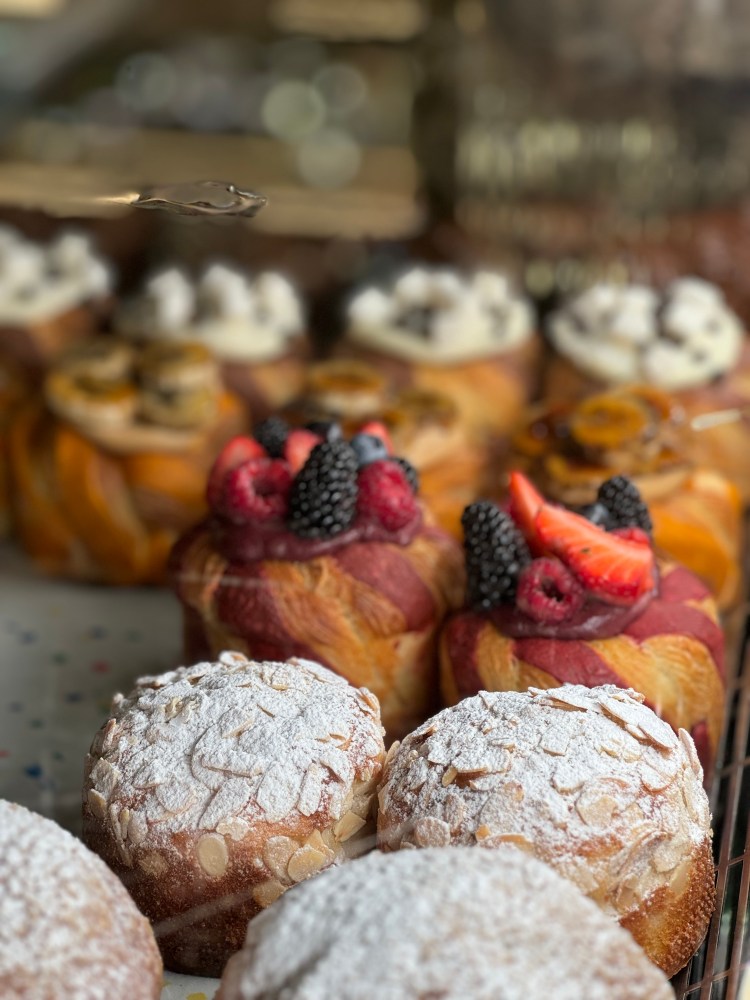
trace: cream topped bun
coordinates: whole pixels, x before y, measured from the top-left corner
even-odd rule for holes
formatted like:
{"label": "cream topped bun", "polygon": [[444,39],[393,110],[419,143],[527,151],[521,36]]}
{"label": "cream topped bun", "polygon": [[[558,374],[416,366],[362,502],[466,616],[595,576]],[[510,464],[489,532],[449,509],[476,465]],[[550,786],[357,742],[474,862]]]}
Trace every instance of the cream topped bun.
{"label": "cream topped bun", "polygon": [[282,275],[274,272],[263,272],[252,278],[240,270],[224,263],[214,263],[207,267],[195,282],[178,267],[166,267],[150,277],[139,295],[122,308],[117,325],[123,334],[140,340],[161,339],[189,339],[204,342],[222,361],[270,361],[288,351],[291,340],[302,333],[304,324],[300,300],[291,283]]}
{"label": "cream topped bun", "polygon": [[505,275],[481,270],[470,276],[463,276],[448,268],[433,269],[415,267],[403,273],[387,288],[370,287],[363,290],[351,300],[348,311],[349,337],[363,346],[410,361],[434,364],[452,364],[505,353],[531,338],[534,328],[533,314],[529,303],[516,292]]}
{"label": "cream topped bun", "polygon": [[696,278],[684,278],[675,281],[662,293],[643,285],[596,284],[569,302],[551,317],[549,328],[550,339],[557,351],[588,376],[610,383],[647,382],[669,390],[689,389],[706,383],[732,369],[738,361],[743,342],[743,326],[738,317],[731,311],[718,287]]}
{"label": "cream topped bun", "polygon": [[1,226],[0,231],[0,326],[22,326],[52,318],[88,302],[106,297],[111,291],[113,278],[111,268],[95,251],[89,238],[84,233],[65,231],[46,246],[27,239],[24,235],[8,226]]}

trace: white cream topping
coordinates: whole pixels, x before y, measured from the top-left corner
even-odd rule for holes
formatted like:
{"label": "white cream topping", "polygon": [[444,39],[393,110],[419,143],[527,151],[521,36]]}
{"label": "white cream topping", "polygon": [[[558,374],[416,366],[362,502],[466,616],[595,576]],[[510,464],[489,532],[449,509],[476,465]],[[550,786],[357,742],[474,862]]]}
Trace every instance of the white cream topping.
{"label": "white cream topping", "polygon": [[239,270],[221,263],[209,265],[195,284],[177,267],[166,268],[148,279],[141,295],[123,308],[117,323],[122,333],[138,339],[188,339],[201,341],[221,359],[227,361],[267,361],[280,356],[289,349],[290,340],[303,331],[303,316],[299,298],[290,282],[279,273],[265,272],[252,279]]}
{"label": "white cream topping", "polygon": [[644,381],[668,390],[688,389],[705,383],[731,370],[738,361],[743,341],[743,327],[738,317],[730,310],[718,288],[697,278],[686,278],[674,281],[662,295],[646,286],[596,284],[551,316],[549,327],[550,338],[555,348],[586,375],[614,384]]}
{"label": "white cream topping", "polygon": [[531,337],[534,327],[532,310],[528,302],[518,295],[505,275],[483,270],[467,278],[450,270],[415,267],[399,276],[390,289],[367,288],[353,298],[348,308],[349,337],[364,346],[411,361],[441,364],[451,364],[504,353],[518,346]]}
{"label": "white cream topping", "polygon": [[94,251],[91,241],[85,234],[72,231],[63,232],[46,246],[26,239],[23,235],[10,227],[2,226],[0,230],[0,324],[20,326],[52,318],[89,301],[104,298],[110,293],[113,281],[112,268]]}

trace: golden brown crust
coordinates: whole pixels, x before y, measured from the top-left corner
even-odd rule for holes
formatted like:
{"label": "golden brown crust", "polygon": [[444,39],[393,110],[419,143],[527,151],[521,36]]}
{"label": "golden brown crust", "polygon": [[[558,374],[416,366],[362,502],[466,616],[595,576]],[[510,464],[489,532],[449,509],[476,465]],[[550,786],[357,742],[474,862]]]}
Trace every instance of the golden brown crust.
{"label": "golden brown crust", "polygon": [[636,910],[620,921],[623,927],[630,931],[634,938],[648,953],[650,958],[671,977],[684,967],[704,937],[716,904],[716,896],[711,846],[711,840],[708,836],[690,859],[686,859],[670,887],[661,887],[644,899]]}

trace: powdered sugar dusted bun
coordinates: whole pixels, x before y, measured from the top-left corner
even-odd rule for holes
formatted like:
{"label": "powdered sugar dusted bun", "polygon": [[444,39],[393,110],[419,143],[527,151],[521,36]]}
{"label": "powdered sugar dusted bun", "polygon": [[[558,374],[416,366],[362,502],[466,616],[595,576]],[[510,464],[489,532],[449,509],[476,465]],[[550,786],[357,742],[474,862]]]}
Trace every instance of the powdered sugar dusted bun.
{"label": "powdered sugar dusted bun", "polygon": [[116,697],[112,716],[95,738],[87,762],[84,795],[84,839],[123,879],[142,911],[152,920],[167,968],[206,975],[219,975],[228,957],[241,946],[248,920],[280,896],[290,886],[373,845],[371,810],[385,752],[378,702],[365,688],[356,689],[319,664],[297,658],[286,663],[249,661],[238,653],[223,653],[218,663],[203,663],[139,681],[128,698]]}
{"label": "powdered sugar dusted bun", "polygon": [[682,390],[703,385],[732,369],[739,360],[744,338],[741,320],[729,309],[718,287],[696,278],[683,278],[672,283],[662,295],[647,286],[598,284],[585,291],[553,315],[549,323],[550,338],[557,351],[588,376],[613,385],[642,381],[670,390]]}
{"label": "powdered sugar dusted bun", "polygon": [[373,996],[391,1000],[438,997],[442,1000],[524,1000],[549,996],[559,1000],[664,1000],[675,997],[663,974],[654,967],[627,934],[549,867],[507,848],[491,853],[459,849],[412,851],[393,856],[374,854],[301,887],[249,926],[245,948],[229,962],[216,1000],[372,1000]]}
{"label": "powdered sugar dusted bun", "polygon": [[379,797],[378,840],[383,850],[456,844],[495,847],[508,843],[549,863],[630,930],[652,960],[671,975],[684,965],[705,934],[714,903],[710,818],[700,766],[691,737],[683,730],[677,735],[645,705],[639,694],[610,685],[595,688],[569,685],[544,691],[532,688],[525,692],[481,692],[430,719],[389,753]]}
{"label": "powdered sugar dusted bun", "polygon": [[13,803],[0,800],[0,995],[5,1000],[45,1000],[52,997],[70,997],[79,1000],[156,1000],[160,995],[162,983],[162,964],[151,928],[121,885],[104,864],[75,838],[54,823]]}

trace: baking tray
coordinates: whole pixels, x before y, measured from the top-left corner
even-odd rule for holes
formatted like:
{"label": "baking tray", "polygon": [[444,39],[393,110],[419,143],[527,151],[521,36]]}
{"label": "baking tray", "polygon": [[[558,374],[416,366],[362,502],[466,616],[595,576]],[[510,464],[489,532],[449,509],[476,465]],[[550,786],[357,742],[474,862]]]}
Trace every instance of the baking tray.
{"label": "baking tray", "polygon": [[[169,591],[142,588],[112,589],[41,580],[11,546],[0,546],[0,737],[0,795],[50,817],[74,832],[79,832],[83,758],[95,732],[106,719],[112,694],[130,689],[137,676],[169,670],[181,662],[179,605]],[[673,980],[678,1000],[750,1000],[750,938],[747,934],[750,907],[750,627],[745,606],[729,622],[728,724],[719,754],[711,793],[718,902],[706,939],[689,964]],[[211,1000],[216,982],[166,974],[163,1000]]]}

